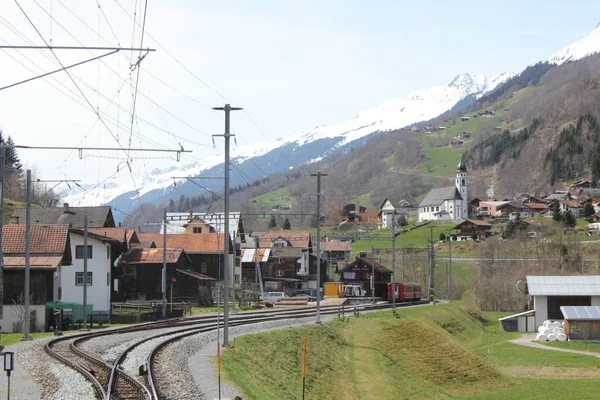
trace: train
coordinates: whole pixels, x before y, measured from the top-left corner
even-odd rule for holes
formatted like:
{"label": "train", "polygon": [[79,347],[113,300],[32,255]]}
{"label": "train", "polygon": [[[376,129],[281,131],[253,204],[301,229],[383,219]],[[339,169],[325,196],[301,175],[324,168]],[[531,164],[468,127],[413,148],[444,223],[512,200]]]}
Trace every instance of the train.
{"label": "train", "polygon": [[391,283],[388,283],[388,299],[391,303],[393,301],[394,295],[397,302],[408,302],[421,300],[422,296],[423,296],[422,285],[418,283],[406,282],[396,282],[395,284]]}

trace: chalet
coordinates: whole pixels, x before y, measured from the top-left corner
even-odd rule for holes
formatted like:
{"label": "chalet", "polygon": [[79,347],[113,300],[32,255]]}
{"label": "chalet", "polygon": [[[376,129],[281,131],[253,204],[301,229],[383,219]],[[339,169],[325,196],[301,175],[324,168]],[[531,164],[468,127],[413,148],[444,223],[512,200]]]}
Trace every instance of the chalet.
{"label": "chalet", "polygon": [[527,207],[526,208],[526,209],[530,217],[544,217],[549,208],[547,204],[534,202],[526,202],[522,204]]}
{"label": "chalet", "polygon": [[353,203],[345,205],[343,211],[343,215],[346,219],[347,222],[365,224],[374,224],[378,222],[378,212],[375,210],[370,210],[362,206],[358,203],[354,204]]}
{"label": "chalet", "polygon": [[[373,258],[361,257],[357,257],[354,261],[346,265],[339,273],[341,281],[348,284],[362,284],[365,289],[372,295],[386,299],[387,299],[387,283],[391,282],[392,271],[385,267]],[[371,276],[373,276],[374,282],[374,293],[371,292]]]}
{"label": "chalet", "polygon": [[580,180],[573,182],[571,185],[571,189],[584,189],[591,188],[591,182],[586,180]]}
{"label": "chalet", "polygon": [[460,232],[456,235],[459,240],[468,240],[472,239],[473,235],[476,235],[478,239],[483,239],[489,237],[491,234],[491,224],[483,221],[477,220],[473,220],[467,219],[454,227],[452,230],[457,230]]}
{"label": "chalet", "polygon": [[500,216],[501,212],[498,208],[508,203],[508,201],[480,201],[479,205],[479,209],[478,216],[483,217],[487,217]]}
{"label": "chalet", "polygon": [[573,215],[573,216],[577,218],[581,216],[583,212],[583,205],[577,200],[560,200],[559,203],[561,212],[565,212],[570,211]]}
{"label": "chalet", "polygon": [[470,119],[470,118],[466,116],[462,116],[464,117],[461,117],[461,121],[464,122],[469,121]]}
{"label": "chalet", "polygon": [[564,191],[562,192],[558,192],[548,195],[544,200],[545,203],[548,204],[552,203],[554,201],[559,200],[557,201],[564,200],[571,200],[573,199],[569,193],[570,192]]}
{"label": "chalet", "polygon": [[[88,228],[102,228],[115,227],[115,223],[110,206],[78,207],[70,207],[68,203],[64,203],[62,207],[52,207],[30,208],[30,220],[32,225],[44,225],[51,224],[68,225],[72,228],[83,228],[84,222],[84,216],[88,216]],[[18,208],[13,212],[12,217],[13,223],[20,224],[25,224],[25,208]]]}
{"label": "chalet", "polygon": [[[60,277],[63,270],[67,274],[72,263],[72,255],[68,225],[36,225],[31,227],[30,264],[30,286],[32,331],[44,331],[52,320],[51,311],[46,309],[46,302],[61,301],[61,281]],[[25,225],[11,224],[2,227],[2,248],[4,263],[3,314],[0,324],[2,332],[20,332],[20,325],[18,309],[23,302],[24,275],[25,263]]]}
{"label": "chalet", "polygon": [[497,207],[497,212],[499,212],[501,217],[508,218],[511,220],[518,218],[528,218],[533,216],[529,214],[529,209],[524,203],[515,201],[511,201]]}
{"label": "chalet", "polygon": [[[246,281],[253,282],[258,281],[258,273],[260,273],[261,280],[268,268],[268,262],[272,248],[259,248],[258,250],[254,248],[243,248],[241,251],[241,258],[242,282]],[[256,269],[256,263],[258,260],[258,272]]]}
{"label": "chalet", "polygon": [[[191,211],[187,213],[173,212],[167,213],[167,233],[176,234],[189,232],[185,225],[192,224],[188,226],[192,229],[193,234],[193,227],[200,227],[200,224],[205,224],[210,226],[217,233],[224,233],[225,213],[199,213]],[[232,241],[238,244],[245,241],[244,227],[241,213],[237,212],[229,212],[229,233]],[[160,233],[164,233],[162,225]],[[211,233],[202,231],[202,233]]]}
{"label": "chalet", "polygon": [[[224,242],[225,238],[223,233],[199,233],[195,234],[167,234],[167,248],[179,250],[183,250],[191,262],[191,269],[197,272],[219,280],[224,276],[223,265]],[[163,244],[164,236],[160,234],[138,234],[140,241],[153,241],[159,248],[163,248]],[[235,269],[235,277],[230,275],[235,284],[240,283],[241,275],[241,271],[237,266]],[[233,266],[234,256],[234,248],[230,240],[229,266]]]}

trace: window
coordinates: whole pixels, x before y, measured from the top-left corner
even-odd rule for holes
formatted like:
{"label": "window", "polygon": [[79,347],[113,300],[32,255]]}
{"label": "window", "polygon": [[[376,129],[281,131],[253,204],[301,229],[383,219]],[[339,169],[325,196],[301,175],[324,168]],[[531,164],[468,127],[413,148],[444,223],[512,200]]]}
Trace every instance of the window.
{"label": "window", "polygon": [[276,270],[276,277],[282,277],[283,275],[283,271],[281,270]]}
{"label": "window", "polygon": [[[76,286],[82,286],[84,285],[83,276],[84,278],[84,273],[82,272],[76,272]],[[92,272],[87,272],[87,279],[86,286],[92,286]]]}
{"label": "window", "polygon": [[202,233],[202,227],[194,227],[193,229],[193,233]]}
{"label": "window", "polygon": [[[76,248],[76,259],[83,259],[84,257],[84,246],[82,245],[77,245]],[[88,259],[92,259],[92,245],[88,245],[87,248],[87,257]]]}
{"label": "window", "polygon": [[202,262],[200,266],[201,271],[199,271],[203,274],[207,274],[208,270],[207,262]]}

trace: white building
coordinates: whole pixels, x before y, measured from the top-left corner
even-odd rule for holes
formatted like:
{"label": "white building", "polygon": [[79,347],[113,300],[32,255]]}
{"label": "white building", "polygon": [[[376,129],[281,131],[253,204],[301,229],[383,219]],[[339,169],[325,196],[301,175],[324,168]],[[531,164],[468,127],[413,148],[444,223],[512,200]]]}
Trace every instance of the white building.
{"label": "white building", "polygon": [[455,186],[432,189],[422,201],[419,205],[419,222],[436,220],[441,221],[460,221],[468,218],[468,184],[467,169],[462,159],[457,166]]}
{"label": "white building", "polygon": [[533,304],[535,312],[535,327],[542,325],[545,320],[552,319],[562,320],[563,316],[560,310],[560,306],[600,306],[600,275],[586,276],[527,276],[527,286],[529,296],[533,297]]}
{"label": "white building", "polygon": [[[87,304],[93,304],[94,314],[108,315],[111,310],[111,244],[117,240],[88,232],[87,286]],[[70,229],[69,233],[72,258],[72,265],[60,267],[60,301],[65,302],[83,303],[84,265],[84,234],[82,229]]]}
{"label": "white building", "polygon": [[395,203],[390,199],[386,197],[379,208],[378,218],[379,220],[379,228],[391,228],[394,215],[395,215],[396,227],[400,227],[399,221],[402,216],[408,221],[411,218],[415,220],[418,219],[418,208],[412,204],[409,200],[403,199]]}

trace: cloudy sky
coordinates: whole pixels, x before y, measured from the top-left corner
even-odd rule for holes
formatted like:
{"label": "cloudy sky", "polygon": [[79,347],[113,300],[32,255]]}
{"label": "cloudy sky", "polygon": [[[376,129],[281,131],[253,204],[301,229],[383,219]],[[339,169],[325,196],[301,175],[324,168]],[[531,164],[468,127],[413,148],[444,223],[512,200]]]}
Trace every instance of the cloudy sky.
{"label": "cloudy sky", "polygon": [[[20,145],[177,149],[180,145],[194,152],[183,157],[183,163],[223,154],[220,141],[214,149],[211,135],[223,132],[222,115],[209,108],[228,102],[246,109],[233,115],[232,124],[240,146],[288,137],[318,125],[346,121],[362,110],[417,89],[444,84],[461,72],[496,74],[507,71],[517,72],[589,33],[600,21],[600,3],[589,1],[518,1],[488,2],[307,0],[263,1],[148,0],[144,24],[144,0],[3,0],[0,5],[0,45],[110,46],[139,47],[144,26],[143,46],[157,49],[142,60],[140,69],[131,66],[141,57],[139,52],[121,52],[70,70],[70,77],[65,72],[0,91],[0,128]],[[109,178],[114,181],[138,179],[148,172],[175,164],[174,155],[165,153],[129,153],[131,172],[126,167],[127,151],[104,152],[84,150],[81,160],[77,151],[19,150],[22,161],[42,179],[79,179],[91,185]],[[107,52],[80,50],[4,50],[0,50],[0,88],[60,67],[85,60]]]}

